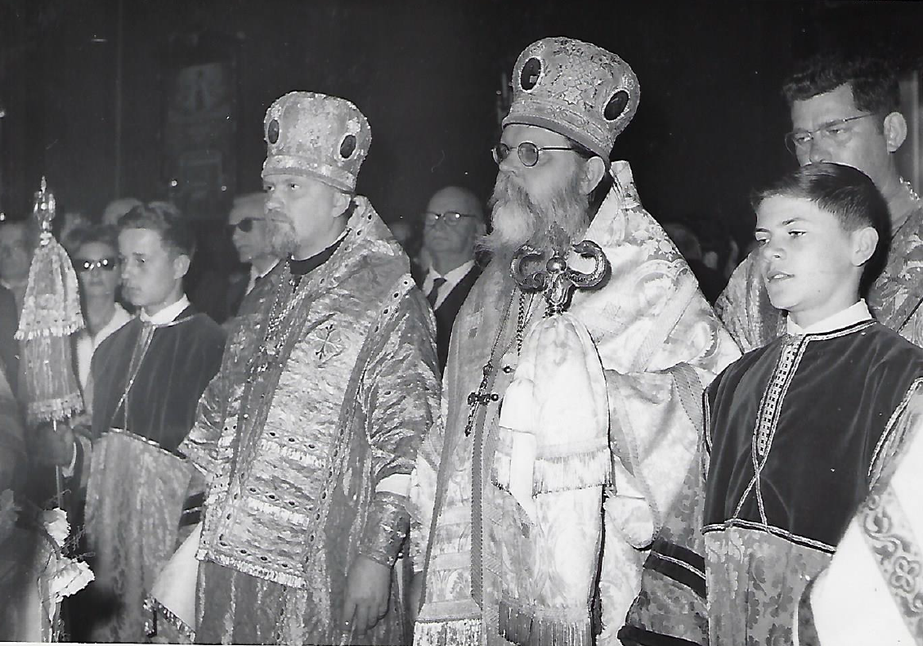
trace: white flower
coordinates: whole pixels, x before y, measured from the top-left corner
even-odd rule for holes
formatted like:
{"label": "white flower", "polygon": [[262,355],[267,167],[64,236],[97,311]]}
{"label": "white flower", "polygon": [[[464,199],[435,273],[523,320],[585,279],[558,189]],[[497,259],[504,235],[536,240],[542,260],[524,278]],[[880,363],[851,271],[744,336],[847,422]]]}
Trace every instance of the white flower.
{"label": "white flower", "polygon": [[69,534],[70,529],[65,512],[59,508],[42,511],[42,521],[46,531],[52,538],[58,548],[62,548]]}
{"label": "white flower", "polygon": [[59,602],[65,597],[70,596],[78,592],[88,585],[95,578],[93,573],[86,563],[65,557],[59,557],[55,565],[55,570],[50,583],[50,592],[53,596],[55,604]]}

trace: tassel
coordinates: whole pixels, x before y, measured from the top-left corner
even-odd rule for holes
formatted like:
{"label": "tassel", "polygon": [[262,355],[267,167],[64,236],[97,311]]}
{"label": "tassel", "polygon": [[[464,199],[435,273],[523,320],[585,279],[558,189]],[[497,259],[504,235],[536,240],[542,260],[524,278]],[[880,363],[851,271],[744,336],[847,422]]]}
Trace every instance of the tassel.
{"label": "tassel", "polygon": [[534,470],[533,495],[578,489],[609,484],[611,477],[611,453],[605,437],[600,439],[598,447],[585,452],[555,457],[540,457],[535,461]]}
{"label": "tassel", "polygon": [[563,615],[573,615],[573,612],[557,612],[553,609],[544,609],[560,616],[550,616],[539,614],[535,609],[513,606],[507,599],[500,602],[499,625],[499,632],[504,639],[522,646],[590,646],[592,642],[591,628],[588,611],[585,618],[574,619]]}
{"label": "tassel", "polygon": [[419,621],[415,624],[413,644],[417,646],[442,646],[458,644],[480,644],[481,628],[480,618],[473,619],[463,619],[438,622],[427,622]]}

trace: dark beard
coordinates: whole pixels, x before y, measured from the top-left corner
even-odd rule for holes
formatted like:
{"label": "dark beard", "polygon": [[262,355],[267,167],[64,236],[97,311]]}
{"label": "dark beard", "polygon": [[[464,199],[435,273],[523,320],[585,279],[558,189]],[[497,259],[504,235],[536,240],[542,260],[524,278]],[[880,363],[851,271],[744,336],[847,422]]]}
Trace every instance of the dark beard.
{"label": "dark beard", "polygon": [[528,245],[549,255],[556,251],[565,254],[572,243],[579,241],[589,226],[589,196],[581,191],[578,168],[574,168],[572,175],[548,198],[535,200],[505,172],[499,172],[489,204],[492,214],[493,231],[479,241],[477,249],[491,253],[494,259],[508,266],[514,255],[523,245]]}

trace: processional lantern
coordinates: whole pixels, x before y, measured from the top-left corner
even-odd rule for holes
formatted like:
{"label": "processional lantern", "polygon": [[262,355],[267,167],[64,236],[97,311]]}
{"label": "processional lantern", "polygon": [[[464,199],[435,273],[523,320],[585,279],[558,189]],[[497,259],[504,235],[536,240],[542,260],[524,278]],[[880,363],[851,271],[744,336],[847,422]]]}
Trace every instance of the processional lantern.
{"label": "processional lantern", "polygon": [[52,222],[55,216],[55,200],[43,176],[40,188],[35,194],[33,212],[39,227],[39,241],[32,260],[16,339],[20,341],[20,394],[25,404],[27,421],[32,425],[47,422],[56,423],[67,419],[83,409],[82,396],[73,370],[71,334],[84,327],[76,274],[66,252],[52,235]]}

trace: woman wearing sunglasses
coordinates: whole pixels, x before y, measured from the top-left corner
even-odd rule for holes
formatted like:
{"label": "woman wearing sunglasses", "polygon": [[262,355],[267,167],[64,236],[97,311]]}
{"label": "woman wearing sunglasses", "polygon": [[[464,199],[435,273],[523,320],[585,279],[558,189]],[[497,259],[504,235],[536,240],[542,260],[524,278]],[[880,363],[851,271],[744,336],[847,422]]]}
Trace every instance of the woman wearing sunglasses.
{"label": "woman wearing sunglasses", "polygon": [[119,284],[118,257],[115,229],[108,226],[97,226],[80,229],[74,232],[74,243],[71,249],[73,265],[77,273],[86,327],[75,336],[75,360],[81,389],[85,391],[89,375],[91,360],[95,349],[110,335],[131,319],[131,315],[115,300]]}

